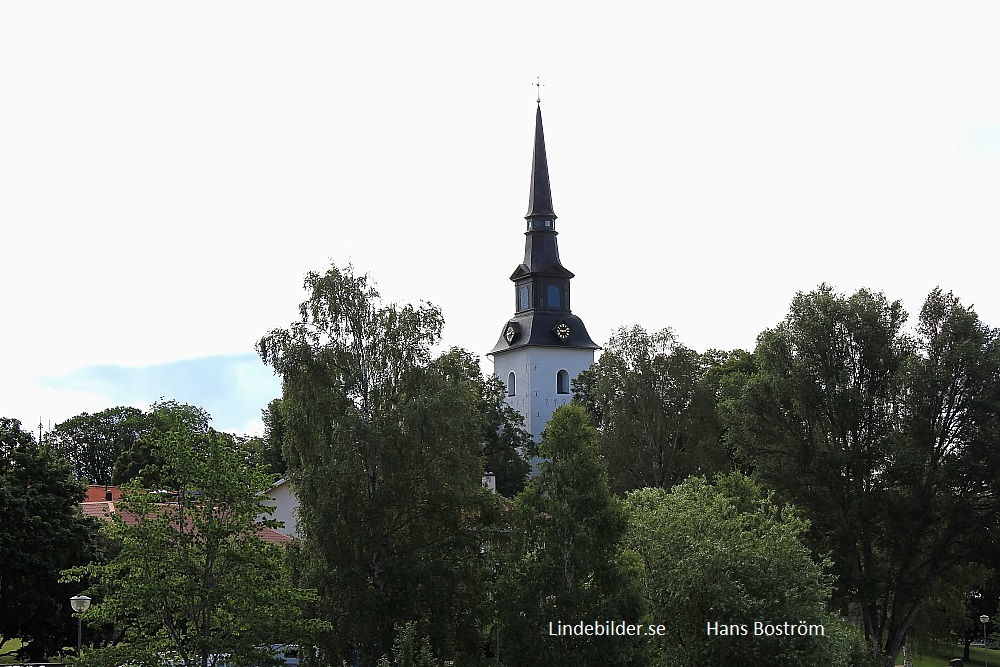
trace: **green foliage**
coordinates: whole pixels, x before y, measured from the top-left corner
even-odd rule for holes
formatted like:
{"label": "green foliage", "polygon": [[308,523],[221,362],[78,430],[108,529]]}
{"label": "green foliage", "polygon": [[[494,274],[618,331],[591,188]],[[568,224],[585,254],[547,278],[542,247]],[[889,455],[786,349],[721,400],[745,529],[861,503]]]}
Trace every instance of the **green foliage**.
{"label": "green foliage", "polygon": [[35,443],[34,435],[29,432],[24,430],[19,420],[5,417],[0,417],[0,461],[5,460],[10,460],[17,449],[21,447],[26,447]]}
{"label": "green foliage", "polygon": [[259,518],[268,512],[258,493],[268,487],[270,476],[246,464],[247,457],[232,436],[209,429],[202,432],[193,431],[189,422],[181,424],[165,433],[156,432],[146,441],[162,477],[184,492],[166,502],[159,494],[143,491],[136,480],[125,487],[116,515],[104,528],[120,547],[111,562],[75,568],[65,574],[69,581],[92,577],[94,605],[83,616],[90,623],[115,625],[123,640],[119,645],[84,652],[87,665],[156,663],[160,654],[171,653],[186,666],[201,665],[213,655],[231,653],[239,660],[256,664],[269,657],[269,651],[261,648],[273,643],[308,642],[325,624],[303,618],[302,605],[315,599],[311,593],[287,584],[281,546],[264,542],[257,533],[272,522]]}
{"label": "green foliage", "polygon": [[946,573],[936,581],[914,620],[907,637],[918,649],[935,642],[963,642],[967,648],[971,642],[982,638],[982,625],[978,620],[980,615],[994,616],[997,608],[998,591],[995,573],[980,565],[967,565]]}
{"label": "green foliage", "polygon": [[426,637],[418,638],[417,624],[411,621],[402,626],[396,626],[396,637],[393,647],[393,662],[384,656],[377,662],[378,667],[439,667],[441,663],[434,658],[429,642]]}
{"label": "green foliage", "polygon": [[93,484],[120,484],[136,479],[147,488],[168,487],[167,480],[161,479],[158,471],[164,462],[154,457],[156,439],[174,429],[186,430],[192,433],[206,433],[209,428],[210,416],[202,408],[161,399],[146,413],[131,407],[113,407],[94,414],[82,413],[55,426],[45,437],[45,442],[69,461],[78,479]]}
{"label": "green foliage", "polygon": [[608,466],[612,489],[618,493],[642,487],[670,487],[690,475],[729,470],[729,456],[720,441],[721,427],[716,414],[717,395],[710,371],[725,360],[720,353],[700,354],[681,345],[669,329],[651,334],[636,326],[617,330],[606,345],[599,361],[574,380],[575,399],[587,408],[600,434],[600,451]]}
{"label": "green foliage", "polygon": [[131,450],[143,432],[148,430],[150,425],[148,417],[140,410],[130,407],[113,407],[94,414],[82,413],[55,426],[45,437],[46,443],[50,445],[71,463],[77,479],[94,484],[111,484],[115,464],[123,452]]}
{"label": "green foliage", "polygon": [[159,443],[165,434],[175,430],[195,434],[203,434],[209,431],[210,415],[200,407],[179,403],[174,400],[161,400],[153,404],[149,413],[144,416],[145,426],[139,435],[128,448],[124,448],[114,466],[112,478],[115,484],[121,484],[135,480],[139,486],[149,489],[156,488],[177,488],[176,483],[162,474],[165,462],[161,457]]}
{"label": "green foliage", "polygon": [[496,492],[508,498],[513,497],[523,489],[531,467],[524,455],[532,450],[534,443],[530,435],[523,427],[524,417],[506,403],[506,389],[497,377],[491,375],[487,377],[478,376],[475,380],[479,397],[479,411],[482,416],[481,438],[485,470],[496,476]]}
{"label": "green foliage", "polygon": [[582,406],[570,403],[556,409],[543,434],[538,453],[547,459],[539,465],[539,472],[516,498],[512,520],[510,544],[500,558],[501,571],[496,592],[501,638],[501,663],[512,666],[546,664],[599,665],[642,664],[642,644],[621,638],[549,636],[549,624],[599,620],[638,621],[641,610],[635,570],[631,561],[620,554],[620,544],[628,522],[620,502],[610,494],[605,468],[598,458],[595,433]]}
{"label": "green foliage", "polygon": [[[668,627],[666,636],[649,640],[656,663],[680,666],[723,665],[847,665],[851,647],[850,631],[825,611],[832,584],[803,542],[808,524],[791,508],[778,506],[746,477],[732,473],[709,485],[703,477],[691,478],[671,489],[641,489],[625,497],[630,520],[627,544],[641,560],[648,623],[663,623]],[[754,621],[823,624],[827,633],[824,637],[754,637]],[[747,634],[712,634],[708,624],[745,627]]]}
{"label": "green foliage", "polygon": [[907,317],[901,304],[864,289],[844,297],[825,284],[809,294],[797,293],[785,322],[761,335],[754,355],[757,368],[732,385],[727,407],[730,440],[751,460],[762,480],[804,510],[812,525],[817,548],[832,555],[837,582],[836,598],[844,608],[857,612],[869,642],[888,660],[897,654],[920,606],[932,595],[935,583],[955,568],[977,559],[984,550],[980,542],[995,531],[995,481],[1000,470],[1000,450],[996,446],[1000,412],[1000,345],[996,331],[986,326],[954,296],[935,289],[927,298],[912,337],[902,332]]}
{"label": "green foliage", "polygon": [[71,640],[69,598],[79,593],[79,587],[58,582],[61,570],[88,562],[97,555],[95,523],[83,516],[78,506],[84,495],[84,487],[73,479],[69,465],[51,449],[36,444],[31,434],[22,430],[18,420],[3,418],[0,423],[0,563],[0,644],[14,637],[24,641],[18,652],[23,658],[42,662],[46,656],[55,654]]}
{"label": "green foliage", "polygon": [[333,631],[322,640],[325,651],[336,661],[355,648],[368,665],[391,650],[394,625],[421,618],[432,646],[444,657],[478,653],[484,571],[477,522],[496,500],[481,488],[483,439],[488,425],[483,414],[483,382],[475,358],[458,349],[433,359],[431,349],[439,340],[443,320],[436,306],[384,305],[366,277],[333,267],[324,274],[310,273],[306,279],[307,300],[300,306],[301,321],[266,335],[258,345],[261,356],[283,379],[281,410],[288,473],[300,502],[300,528],[306,536],[295,569],[322,594],[321,614],[335,623]]}
{"label": "green foliage", "polygon": [[265,429],[264,437],[259,440],[256,455],[262,468],[266,471],[275,475],[283,477],[287,470],[287,464],[282,450],[285,435],[284,418],[281,411],[281,398],[272,400],[262,412],[262,418]]}

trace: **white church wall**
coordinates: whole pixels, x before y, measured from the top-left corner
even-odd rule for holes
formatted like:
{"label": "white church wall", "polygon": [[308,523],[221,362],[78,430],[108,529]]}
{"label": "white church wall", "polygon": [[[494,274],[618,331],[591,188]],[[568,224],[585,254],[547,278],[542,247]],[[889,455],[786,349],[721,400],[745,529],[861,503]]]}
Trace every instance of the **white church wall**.
{"label": "white church wall", "polygon": [[558,393],[558,372],[565,370],[571,380],[593,363],[594,351],[589,349],[546,347],[524,347],[494,355],[494,373],[506,386],[510,372],[515,372],[516,386],[515,396],[507,396],[507,403],[525,417],[525,427],[537,442],[556,407],[572,401],[572,393]]}

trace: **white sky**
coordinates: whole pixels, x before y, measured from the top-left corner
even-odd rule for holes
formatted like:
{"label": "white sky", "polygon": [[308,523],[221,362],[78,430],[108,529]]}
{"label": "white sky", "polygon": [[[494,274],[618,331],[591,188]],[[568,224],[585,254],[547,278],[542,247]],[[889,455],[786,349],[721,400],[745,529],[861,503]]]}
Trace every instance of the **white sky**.
{"label": "white sky", "polygon": [[0,3],[0,336],[7,354],[0,374],[0,415],[55,421],[118,404],[100,390],[60,387],[57,379],[99,363],[132,367],[251,352],[260,335],[295,318],[304,272],[352,262],[395,301],[431,300],[445,309],[447,343],[486,353],[514,308],[510,274],[522,258],[537,75],[542,78],[542,102],[562,261],[573,272],[573,308],[601,344],[618,325],[670,326],[692,348],[752,348],[757,333],[781,320],[794,293],[826,281],[847,292],[865,285],[902,300],[914,316],[927,292],[936,285],[953,290],[991,325],[1000,325],[1000,296],[994,276],[1000,197],[1000,47],[997,3],[807,2],[672,2],[668,3],[470,2],[19,2]]}

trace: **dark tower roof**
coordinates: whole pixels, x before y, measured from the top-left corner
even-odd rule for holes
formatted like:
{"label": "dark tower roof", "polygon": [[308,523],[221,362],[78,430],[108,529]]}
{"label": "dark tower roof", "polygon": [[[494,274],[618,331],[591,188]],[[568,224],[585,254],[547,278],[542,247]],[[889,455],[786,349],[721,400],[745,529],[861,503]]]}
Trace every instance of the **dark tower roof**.
{"label": "dark tower roof", "polygon": [[570,311],[570,281],[574,275],[560,263],[554,222],[556,218],[553,208],[540,106],[536,116],[531,177],[524,260],[509,278],[515,283],[515,314],[505,325],[498,341],[489,355],[527,346],[558,347],[596,350],[601,348],[590,338],[581,319]]}
{"label": "dark tower roof", "polygon": [[540,106],[536,109],[536,116],[534,142],[528,212],[525,217],[545,216],[554,219],[556,218],[552,203],[551,191]]}

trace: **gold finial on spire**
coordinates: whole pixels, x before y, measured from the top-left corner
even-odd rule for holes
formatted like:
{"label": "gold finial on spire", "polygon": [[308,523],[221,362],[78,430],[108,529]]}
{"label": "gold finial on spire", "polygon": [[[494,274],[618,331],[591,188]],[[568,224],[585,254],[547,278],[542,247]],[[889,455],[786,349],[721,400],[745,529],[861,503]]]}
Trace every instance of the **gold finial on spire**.
{"label": "gold finial on spire", "polygon": [[536,103],[540,104],[540,88],[545,85],[540,83],[540,77],[536,77],[536,83],[531,85],[535,85],[537,89],[537,92]]}

